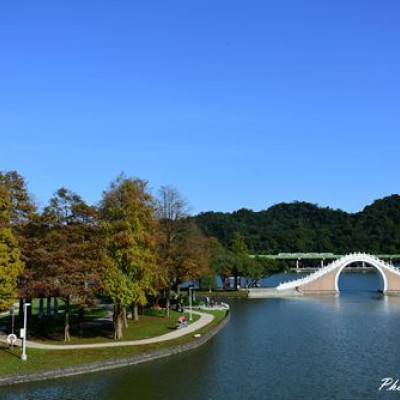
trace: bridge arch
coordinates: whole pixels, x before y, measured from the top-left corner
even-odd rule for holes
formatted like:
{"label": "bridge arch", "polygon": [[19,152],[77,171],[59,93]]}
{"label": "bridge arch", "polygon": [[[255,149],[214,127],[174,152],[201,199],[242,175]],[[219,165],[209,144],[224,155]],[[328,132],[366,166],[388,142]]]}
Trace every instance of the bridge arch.
{"label": "bridge arch", "polygon": [[363,259],[359,259],[361,260],[355,260],[344,263],[343,264],[337,271],[335,277],[335,291],[339,293],[340,292],[339,287],[339,279],[342,272],[345,268],[352,264],[356,262],[362,262],[366,263],[370,265],[376,269],[380,278],[383,292],[387,292],[388,288],[388,280],[386,275],[381,266],[380,266],[375,262],[370,260],[370,259],[367,261]]}
{"label": "bridge arch", "polygon": [[363,253],[352,253],[335,260],[328,265],[309,275],[303,278],[298,279],[280,284],[276,289],[278,293],[294,291],[301,294],[320,294],[339,293],[339,277],[344,268],[355,262],[364,262],[371,265],[377,270],[382,282],[382,289],[383,293],[400,293],[400,270],[387,263],[375,256]]}

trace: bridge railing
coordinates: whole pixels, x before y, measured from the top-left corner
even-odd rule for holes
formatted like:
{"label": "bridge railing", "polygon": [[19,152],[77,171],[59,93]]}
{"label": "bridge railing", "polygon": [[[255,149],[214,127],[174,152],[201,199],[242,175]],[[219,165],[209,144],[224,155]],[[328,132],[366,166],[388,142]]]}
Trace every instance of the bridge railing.
{"label": "bridge railing", "polygon": [[288,281],[282,283],[277,286],[277,290],[285,290],[294,289],[305,284],[310,283],[323,276],[329,273],[333,270],[347,263],[354,261],[354,262],[359,261],[372,262],[385,269],[393,272],[400,276],[400,270],[392,266],[386,262],[373,255],[368,254],[364,253],[351,253],[340,258],[332,262],[325,267],[305,277],[294,280]]}
{"label": "bridge railing", "polygon": [[313,273],[305,277],[294,280],[284,282],[277,286],[277,290],[293,289],[297,287],[311,282],[317,279],[330,272],[334,269],[338,267],[342,262],[347,260],[349,256],[347,255],[336,260],[329,264],[325,267],[320,269]]}

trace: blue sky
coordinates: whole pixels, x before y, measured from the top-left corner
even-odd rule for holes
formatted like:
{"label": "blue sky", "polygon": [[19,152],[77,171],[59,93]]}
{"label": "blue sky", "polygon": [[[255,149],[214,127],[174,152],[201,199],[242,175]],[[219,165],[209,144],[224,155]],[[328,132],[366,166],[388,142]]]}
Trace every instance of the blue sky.
{"label": "blue sky", "polygon": [[38,1],[0,2],[0,170],[15,169],[25,176],[39,204],[44,205],[58,187],[65,186],[77,192],[90,203],[98,201],[111,180],[121,172],[148,180],[152,191],[167,183],[176,186],[192,206],[193,213],[210,210],[231,211],[243,207],[259,210],[282,201],[302,200],[355,212],[379,197],[399,192],[400,108],[400,3],[396,0],[270,1],[266,0],[138,1]]}

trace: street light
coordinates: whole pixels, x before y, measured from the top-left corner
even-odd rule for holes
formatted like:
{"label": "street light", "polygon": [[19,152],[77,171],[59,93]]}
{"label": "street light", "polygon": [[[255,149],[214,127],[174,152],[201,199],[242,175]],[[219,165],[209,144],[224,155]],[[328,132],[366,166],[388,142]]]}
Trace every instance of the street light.
{"label": "street light", "polygon": [[23,350],[21,358],[23,362],[27,360],[26,349],[26,345],[27,327],[27,307],[31,306],[31,303],[25,303],[24,306],[24,327],[25,328],[21,329],[21,333],[20,335],[23,340]]}
{"label": "street light", "polygon": [[193,293],[194,285],[189,285],[189,306],[190,308],[189,321],[192,321],[193,319],[192,311],[192,307]]}
{"label": "street light", "polygon": [[14,334],[15,317],[14,309],[14,305],[10,307],[11,324],[11,334]]}

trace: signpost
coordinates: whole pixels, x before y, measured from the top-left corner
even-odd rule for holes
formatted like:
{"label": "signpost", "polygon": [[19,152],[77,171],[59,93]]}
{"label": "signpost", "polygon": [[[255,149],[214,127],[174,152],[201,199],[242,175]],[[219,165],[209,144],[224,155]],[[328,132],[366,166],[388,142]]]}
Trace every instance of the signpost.
{"label": "signpost", "polygon": [[17,336],[13,333],[12,333],[7,336],[7,341],[11,347],[12,352],[13,350],[14,343],[17,341]]}

